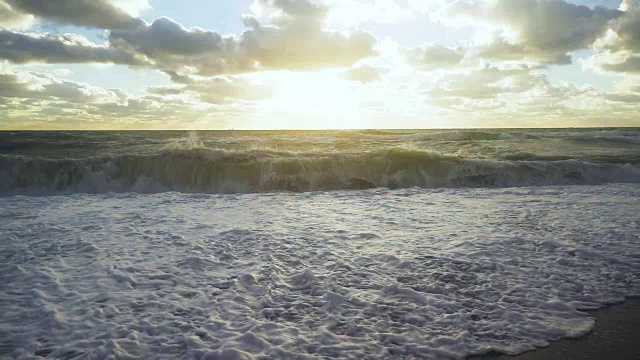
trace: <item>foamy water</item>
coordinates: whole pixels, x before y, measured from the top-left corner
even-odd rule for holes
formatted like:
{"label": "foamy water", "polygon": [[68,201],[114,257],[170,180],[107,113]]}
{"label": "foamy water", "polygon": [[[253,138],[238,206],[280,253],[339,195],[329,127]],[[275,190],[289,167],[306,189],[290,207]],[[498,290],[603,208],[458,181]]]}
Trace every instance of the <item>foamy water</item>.
{"label": "foamy water", "polygon": [[639,188],[634,185],[609,185],[506,189],[426,190],[379,190],[299,194],[195,195],[177,193],[4,198],[1,209],[0,269],[3,300],[0,304],[0,352],[3,356],[70,358],[78,357],[205,358],[402,358],[406,356],[455,359],[492,350],[513,354],[546,345],[549,340],[583,335],[592,328],[594,320],[578,309],[593,309],[640,293]]}
{"label": "foamy water", "polygon": [[512,355],[546,345],[553,339],[582,336],[591,330],[595,322],[585,311],[640,295],[640,193],[635,130],[463,132],[363,132],[203,134],[169,133],[1,133],[0,160],[0,330],[0,358],[147,358],[186,359],[459,358],[496,351]]}

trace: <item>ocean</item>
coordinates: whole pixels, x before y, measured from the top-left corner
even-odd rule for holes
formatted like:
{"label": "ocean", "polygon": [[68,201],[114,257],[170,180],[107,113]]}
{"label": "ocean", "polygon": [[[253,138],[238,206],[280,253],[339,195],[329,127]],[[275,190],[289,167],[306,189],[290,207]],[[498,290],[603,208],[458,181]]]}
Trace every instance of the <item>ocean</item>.
{"label": "ocean", "polygon": [[368,130],[352,131],[0,132],[0,357],[21,358],[311,359],[396,359],[415,358],[456,359],[496,352],[514,355],[548,345],[553,339],[581,337],[594,327],[594,319],[586,312],[640,294],[640,129],[609,129]]}

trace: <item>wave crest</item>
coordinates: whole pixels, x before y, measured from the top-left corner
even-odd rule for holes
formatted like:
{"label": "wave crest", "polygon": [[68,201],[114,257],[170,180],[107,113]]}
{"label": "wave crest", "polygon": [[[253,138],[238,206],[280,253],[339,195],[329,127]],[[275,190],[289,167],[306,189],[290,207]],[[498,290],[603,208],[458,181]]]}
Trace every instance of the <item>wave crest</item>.
{"label": "wave crest", "polygon": [[396,188],[418,187],[429,188],[460,187],[512,187],[516,186],[640,182],[640,167],[627,164],[593,163],[575,160],[553,161],[499,161],[468,159],[441,155],[437,153],[397,148],[370,152],[290,152],[259,149],[243,151],[235,151],[207,148],[197,143],[188,146],[167,147],[157,154],[112,156],[77,159],[50,159],[26,156],[0,155],[0,193],[4,195],[29,194],[39,195],[50,194],[124,192],[152,193],[170,191],[220,193],[240,193],[282,191],[309,191],[375,188],[379,187]]}

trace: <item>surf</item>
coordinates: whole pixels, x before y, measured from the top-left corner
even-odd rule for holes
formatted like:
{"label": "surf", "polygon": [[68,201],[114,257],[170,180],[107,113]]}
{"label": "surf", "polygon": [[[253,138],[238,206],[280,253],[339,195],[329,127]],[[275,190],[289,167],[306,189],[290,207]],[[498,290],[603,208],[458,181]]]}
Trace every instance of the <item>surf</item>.
{"label": "surf", "polygon": [[435,152],[398,148],[362,152],[358,151],[320,151],[298,152],[265,149],[235,150],[209,148],[197,142],[183,147],[169,146],[157,153],[145,154],[110,155],[101,157],[53,159],[35,156],[15,155],[0,155],[0,195],[52,195],[56,194],[122,192],[156,193],[170,191],[216,193],[252,193],[282,191],[296,192],[382,188],[412,188],[501,187],[620,183],[640,183],[640,167],[632,164],[608,163],[597,163],[581,160],[535,161],[521,160],[513,161],[474,159],[443,155]]}

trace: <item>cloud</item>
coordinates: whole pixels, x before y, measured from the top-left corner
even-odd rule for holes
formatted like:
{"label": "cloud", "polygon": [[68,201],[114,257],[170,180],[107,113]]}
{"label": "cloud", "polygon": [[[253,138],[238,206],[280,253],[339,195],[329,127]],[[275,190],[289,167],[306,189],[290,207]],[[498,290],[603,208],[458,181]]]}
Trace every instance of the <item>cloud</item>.
{"label": "cloud", "polygon": [[640,94],[626,93],[607,93],[603,95],[606,99],[611,101],[625,103],[636,104],[640,103]]}
{"label": "cloud", "polygon": [[381,78],[384,74],[388,72],[388,69],[380,67],[377,67],[365,64],[365,65],[356,66],[349,69],[344,73],[344,77],[351,81],[358,82],[364,84],[373,82]]}
{"label": "cloud", "polygon": [[186,86],[187,90],[199,93],[199,97],[200,101],[213,104],[220,104],[233,102],[238,100],[251,101],[256,101],[266,99],[272,96],[271,86],[266,84],[258,84],[243,78],[237,77],[217,77],[215,78],[210,78],[195,82]]}
{"label": "cloud", "polygon": [[98,46],[80,35],[68,34],[63,35],[19,33],[0,29],[0,58],[19,64],[33,63],[108,63],[135,65],[144,65],[143,60],[131,53],[119,49],[106,46]]}
{"label": "cloud", "polygon": [[109,35],[109,41],[112,47],[123,50],[129,53],[136,53],[144,55],[149,61],[153,67],[168,73],[173,73],[176,78],[190,74],[208,76],[230,73],[250,72],[255,70],[255,60],[248,59],[239,47],[238,40],[233,36],[223,36],[215,32],[198,28],[187,29],[180,24],[166,17],[162,17],[143,27],[128,31],[111,31]]}
{"label": "cloud", "polygon": [[[32,15],[64,24],[70,24],[78,26],[93,27],[108,29],[129,29],[134,28],[143,24],[142,20],[134,17],[122,8],[122,1],[106,0],[3,0],[12,7],[14,11]],[[140,1],[133,1],[134,4],[141,5],[145,5],[146,1],[141,3]]]}
{"label": "cloud", "polygon": [[548,51],[552,49],[535,48],[523,43],[512,43],[501,37],[495,37],[490,44],[480,46],[478,55],[483,58],[506,61],[520,61],[520,60],[537,62],[547,64],[566,65],[572,63],[572,59],[568,52]]}
{"label": "cloud", "polygon": [[474,69],[462,72],[444,74],[433,83],[427,86],[424,92],[428,97],[433,99],[452,98],[463,98],[476,100],[485,99],[492,99],[502,94],[515,94],[549,87],[549,84],[545,76],[534,72],[532,68],[524,66],[503,69],[493,66],[488,66],[478,69]]}
{"label": "cloud", "polygon": [[614,20],[611,24],[610,30],[594,44],[595,55],[590,59],[589,64],[607,72],[626,73],[640,73],[640,1],[634,0],[624,0],[620,8],[624,10],[623,15]]}
{"label": "cloud", "polygon": [[[368,32],[358,31],[343,32],[324,30],[323,25],[327,10],[326,6],[317,4],[308,0],[257,0],[254,6],[258,14],[245,16],[244,20],[247,28],[240,36],[224,35],[198,27],[188,28],[164,16],[149,24],[137,18],[131,26],[131,16],[115,6],[113,1],[54,1],[45,6],[43,1],[25,1],[11,0],[11,6],[20,6],[22,10],[51,18],[60,13],[67,17],[59,19],[78,25],[82,25],[76,17],[82,18],[85,23],[112,29],[108,33],[108,42],[99,46],[78,35],[27,34],[0,30],[0,58],[16,63],[109,63],[149,67],[163,71],[179,82],[189,81],[189,75],[206,76],[229,75],[271,70],[315,70],[330,67],[348,67],[360,60],[374,55],[375,37]],[[99,23],[95,14],[108,23]],[[90,16],[80,16],[85,12],[92,12]]]}
{"label": "cloud", "polygon": [[0,128],[51,128],[56,125],[65,128],[182,128],[199,125],[203,127],[219,126],[225,123],[225,119],[234,115],[223,106],[215,106],[193,102],[156,98],[152,96],[135,97],[117,89],[106,89],[82,83],[61,79],[52,74],[12,69],[6,64],[0,63],[0,111],[3,115]]}
{"label": "cloud", "polygon": [[638,123],[637,112],[640,108],[640,94],[635,81],[625,82],[614,92],[602,92],[593,87],[586,85],[580,87],[570,84],[552,84],[543,72],[539,71],[537,67],[523,66],[509,66],[501,65],[455,72],[445,72],[425,77],[426,81],[418,91],[425,98],[425,104],[438,113],[441,119],[454,122],[464,118],[462,125],[476,124],[482,126],[490,118],[492,126],[548,126],[552,123],[558,126],[627,126]]}
{"label": "cloud", "polygon": [[257,101],[267,99],[272,96],[272,86],[269,84],[260,84],[241,77],[213,77],[209,78],[192,79],[186,85],[178,87],[173,86],[157,87],[148,88],[146,92],[162,96],[185,95],[191,95],[195,98],[204,103],[215,104],[226,104],[241,101]]}
{"label": "cloud", "polygon": [[[590,60],[599,70],[640,74],[640,0],[625,0],[620,10],[581,6],[563,0],[254,0],[252,14],[243,16],[244,32],[225,34],[199,27],[187,27],[164,16],[148,23],[136,17],[147,0],[80,0],[60,1],[0,0],[0,111],[3,115],[0,128],[13,124],[65,124],[88,127],[220,127],[227,120],[244,117],[262,118],[272,104],[285,112],[296,94],[301,100],[310,85],[310,97],[338,98],[359,111],[386,119],[413,118],[417,127],[430,116],[461,126],[486,125],[489,118],[494,126],[548,125],[551,118],[566,124],[589,124],[586,119],[637,118],[640,89],[636,84],[609,93],[592,88],[552,84],[536,64],[569,64],[571,52],[592,47],[596,54]],[[368,27],[381,29],[370,22],[390,22],[427,17],[436,22],[435,12],[427,12],[443,4],[450,19],[464,20],[449,40],[477,31],[473,41],[456,47],[431,43],[399,50],[397,43],[387,51],[371,33],[333,24],[339,11],[349,25],[367,22]],[[84,63],[115,64],[160,70],[170,76],[175,85],[149,88],[140,96],[61,79],[70,73],[51,66],[51,73],[9,69],[9,63],[22,64],[40,63],[53,64]],[[38,20],[106,29],[104,43],[93,42],[80,35],[18,31]],[[71,66],[79,77],[85,70]],[[373,86],[350,85],[345,79],[355,82]],[[312,106],[302,105],[303,110],[314,111]],[[310,73],[327,67],[337,69]],[[293,75],[286,71],[305,71]],[[296,83],[285,90],[282,85]],[[342,85],[345,94],[337,92]]]}
{"label": "cloud", "polygon": [[376,39],[372,34],[362,31],[340,32],[323,30],[316,27],[308,27],[308,23],[296,21],[283,27],[263,26],[254,22],[249,22],[253,27],[243,33],[239,43],[241,50],[251,59],[255,59],[257,68],[268,69],[315,70],[328,67],[341,67],[350,66],[362,59],[375,55],[376,53],[373,49],[376,43]]}
{"label": "cloud", "polygon": [[84,103],[98,101],[116,100],[120,98],[117,92],[107,90],[82,83],[60,79],[51,74],[34,72],[13,70],[6,66],[0,66],[0,96],[18,98],[38,99],[45,100],[63,99],[76,103]]}
{"label": "cloud", "polygon": [[404,51],[404,55],[409,63],[422,69],[427,71],[455,67],[461,65],[465,57],[467,50],[460,47],[456,48],[451,48],[432,43],[411,48]]}
{"label": "cloud", "polygon": [[[420,93],[424,96],[425,105],[442,120],[458,126],[487,126],[487,119],[491,119],[491,126],[505,127],[536,126],[548,126],[552,124],[559,126],[576,126],[629,125],[639,122],[635,115],[640,108],[632,95],[624,91],[618,91],[614,93],[603,93],[592,87],[587,86],[577,87],[571,84],[553,84],[536,67],[516,66],[510,68],[490,66],[482,69],[474,69],[456,73],[448,72],[439,73],[440,77],[423,85]],[[437,75],[430,75],[427,81]]]}
{"label": "cloud", "polygon": [[10,5],[3,1],[0,1],[0,28],[15,29],[21,29],[29,27],[34,22],[34,17],[30,15],[19,12],[13,9]]}
{"label": "cloud", "polygon": [[619,73],[640,74],[640,54],[632,54],[624,55],[622,60],[618,61],[611,59],[616,56],[607,56],[611,54],[606,54],[603,56],[595,57],[596,65],[601,69],[605,71]]}
{"label": "cloud", "polygon": [[186,90],[185,87],[165,86],[158,86],[154,87],[148,87],[146,90],[149,94],[153,94],[161,96],[165,96],[178,95],[184,94]]}
{"label": "cloud", "polygon": [[203,54],[221,50],[223,43],[223,37],[214,32],[196,27],[187,29],[180,24],[166,17],[161,17],[150,24],[140,28],[128,31],[110,31],[109,40],[114,44],[123,46],[127,44],[133,47],[135,51],[142,53],[152,58],[161,58],[165,55],[182,55],[186,56]]}
{"label": "cloud", "polygon": [[500,25],[501,29],[494,33],[490,42],[486,44],[479,44],[479,53],[482,57],[499,60],[519,60],[559,64],[571,63],[570,52],[590,47],[607,29],[610,21],[620,16],[622,11],[601,7],[592,8],[560,0],[456,0],[447,9],[447,15],[464,18],[468,21],[481,21],[493,26]]}
{"label": "cloud", "polygon": [[628,1],[623,1],[623,8],[626,9],[623,15],[614,21],[611,28],[616,35],[617,35],[613,43],[605,45],[611,50],[628,50],[636,53],[640,53],[640,1]]}
{"label": "cloud", "polygon": [[224,35],[199,28],[187,28],[167,18],[161,18],[146,26],[131,30],[111,31],[109,38],[112,46],[143,54],[153,62],[155,67],[173,75],[178,79],[186,75],[213,76],[227,74],[236,74],[268,70],[314,70],[329,67],[339,67],[350,66],[361,59],[374,55],[375,37],[369,33],[361,31],[341,32],[325,30],[323,24],[327,11],[326,7],[306,0],[259,0],[253,5],[257,15],[246,15],[243,20],[247,28],[240,36]]}

